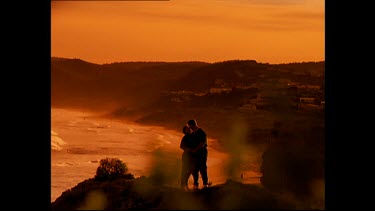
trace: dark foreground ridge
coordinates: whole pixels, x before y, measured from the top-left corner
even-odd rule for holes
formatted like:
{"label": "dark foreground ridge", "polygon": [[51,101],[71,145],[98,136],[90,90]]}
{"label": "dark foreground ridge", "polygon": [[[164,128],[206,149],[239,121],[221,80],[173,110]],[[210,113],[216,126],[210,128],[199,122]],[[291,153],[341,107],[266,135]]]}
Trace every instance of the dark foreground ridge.
{"label": "dark foreground ridge", "polygon": [[178,188],[158,184],[153,178],[141,177],[142,178],[130,179],[120,178],[110,181],[102,181],[94,179],[89,179],[82,182],[73,188],[64,192],[61,196],[51,203],[52,210],[74,210],[78,209],[99,210],[115,210],[138,209],[153,209],[162,210],[169,209],[173,210],[182,209],[207,209],[211,210],[218,209],[283,209],[296,209],[295,205],[280,198],[260,185],[248,184],[244,184],[229,180],[224,184],[217,185],[195,191],[186,192]]}

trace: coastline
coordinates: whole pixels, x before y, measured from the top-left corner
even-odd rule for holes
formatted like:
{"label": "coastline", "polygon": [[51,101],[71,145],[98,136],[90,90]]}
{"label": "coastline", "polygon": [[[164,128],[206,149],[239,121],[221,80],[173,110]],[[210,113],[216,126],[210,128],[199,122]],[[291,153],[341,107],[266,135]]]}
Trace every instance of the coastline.
{"label": "coastline", "polygon": [[[164,127],[152,125],[145,125],[124,119],[120,119],[116,118],[110,119],[103,117],[101,113],[98,113],[68,109],[52,108],[52,130],[63,137],[62,139],[68,144],[63,146],[63,150],[70,147],[68,139],[76,139],[81,142],[74,145],[77,154],[66,155],[68,159],[70,155],[78,158],[76,159],[83,159],[87,158],[84,163],[66,161],[67,166],[58,166],[58,164],[51,165],[52,171],[52,182],[56,182],[56,175],[59,171],[63,172],[63,169],[71,169],[73,172],[65,172],[66,176],[70,175],[68,181],[71,187],[77,184],[77,177],[73,183],[73,178],[78,176],[82,180],[94,177],[96,169],[98,165],[98,160],[110,154],[101,148],[100,155],[96,156],[92,154],[99,147],[95,145],[95,139],[102,140],[111,139],[112,137],[106,138],[106,132],[95,132],[95,130],[113,130],[108,135],[122,138],[120,134],[111,134],[115,130],[119,130],[118,126],[124,132],[131,133],[129,128],[133,128],[137,131],[144,129],[147,132],[162,131],[165,137],[160,136],[166,139],[166,143],[162,147],[163,150],[170,153],[172,159],[179,163],[180,158],[182,152],[178,145],[182,136],[182,133]],[[228,177],[228,164],[230,163],[229,154],[216,149],[220,144],[214,139],[209,139],[210,147],[209,145],[208,170],[210,180],[215,184],[222,184],[230,177],[235,180],[241,181],[244,183],[260,183],[259,179],[260,175],[258,171],[243,171],[239,172],[233,177],[232,172]],[[152,153],[141,155],[142,157],[136,155],[132,156],[123,154],[129,154],[127,150],[123,152],[119,151],[116,156],[123,158],[128,164],[129,172],[137,176],[147,175],[150,171],[152,167],[152,163],[146,160],[152,159]],[[69,125],[69,128],[61,131],[55,131],[54,126],[61,124],[71,124],[77,121],[72,119],[70,123],[64,122],[64,118],[70,118],[58,115],[66,115],[66,112],[71,112],[70,114],[81,120],[81,124],[88,124],[91,120],[97,129],[91,129],[89,124],[85,131],[74,132],[70,133],[71,129],[77,130],[76,125]],[[79,139],[93,139],[91,145],[87,145],[87,149],[85,149],[86,144]],[[51,198],[51,202],[60,196],[55,192]],[[53,152],[52,160],[59,153],[65,152]],[[64,182],[64,175],[60,175],[60,182]],[[120,144],[118,146],[124,145],[124,143],[115,143],[112,140],[111,144]],[[51,184],[51,189],[56,188],[56,184]],[[78,175],[73,171],[83,171]],[[192,179],[191,177],[188,184],[192,184]],[[100,146],[103,148],[108,148],[108,146]],[[242,173],[244,178],[239,178]],[[69,148],[71,153],[73,148]],[[78,154],[89,152],[88,154]],[[77,149],[82,150],[78,152]]]}

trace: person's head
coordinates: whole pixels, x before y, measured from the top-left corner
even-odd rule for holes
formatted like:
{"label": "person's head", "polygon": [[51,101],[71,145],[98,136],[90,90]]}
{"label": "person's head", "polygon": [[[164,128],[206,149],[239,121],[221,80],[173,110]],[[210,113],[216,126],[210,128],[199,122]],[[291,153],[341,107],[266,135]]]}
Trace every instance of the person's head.
{"label": "person's head", "polygon": [[190,128],[194,131],[195,131],[199,128],[198,127],[196,120],[192,119],[190,120],[188,120],[187,124],[189,127]]}
{"label": "person's head", "polygon": [[191,128],[190,130],[189,126],[185,125],[182,130],[184,134],[190,134],[191,132]]}

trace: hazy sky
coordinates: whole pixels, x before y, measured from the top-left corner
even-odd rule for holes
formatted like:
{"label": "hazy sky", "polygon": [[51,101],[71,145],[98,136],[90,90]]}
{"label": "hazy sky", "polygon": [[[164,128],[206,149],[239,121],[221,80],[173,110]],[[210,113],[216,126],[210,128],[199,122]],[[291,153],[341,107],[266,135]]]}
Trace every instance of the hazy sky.
{"label": "hazy sky", "polygon": [[264,63],[281,63],[325,60],[324,54],[325,48],[325,9],[324,0],[172,0],[164,1],[51,1],[51,38],[52,56],[71,58],[79,58],[97,64],[126,61],[198,61],[213,62],[236,59],[249,59]]}

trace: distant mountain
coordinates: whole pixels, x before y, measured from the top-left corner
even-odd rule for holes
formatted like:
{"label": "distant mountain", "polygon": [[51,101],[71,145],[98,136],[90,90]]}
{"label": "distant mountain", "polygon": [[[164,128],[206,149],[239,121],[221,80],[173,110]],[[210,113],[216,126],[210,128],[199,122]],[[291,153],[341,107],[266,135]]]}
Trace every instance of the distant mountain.
{"label": "distant mountain", "polygon": [[87,108],[104,106],[117,104],[132,106],[146,105],[159,97],[162,91],[168,88],[171,83],[187,75],[192,69],[207,65],[207,63],[195,62],[168,63],[160,62],[128,62],[107,64],[101,65],[89,63],[79,59],[52,58],[51,63],[51,85],[52,83],[51,92],[52,106],[69,107],[78,107]]}
{"label": "distant mountain", "polygon": [[52,106],[69,107],[97,108],[109,106],[118,107],[119,105],[133,107],[141,107],[146,106],[157,100],[166,92],[183,90],[199,92],[204,92],[215,86],[227,86],[231,87],[241,84],[253,84],[260,80],[275,79],[304,80],[303,76],[312,72],[317,76],[306,78],[306,81],[320,85],[321,81],[324,76],[324,62],[315,62],[295,63],[275,65],[258,63],[253,60],[234,60],[215,63],[193,62],[122,62],[100,65],[91,63],[78,59],[70,59],[53,57],[51,60],[51,75],[52,92],[51,94]]}

